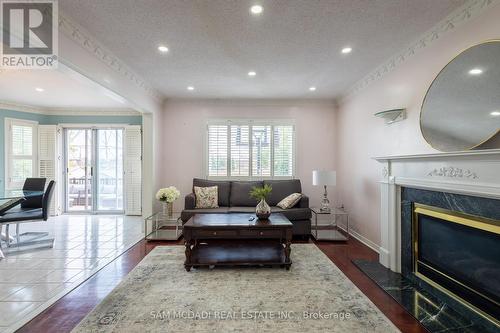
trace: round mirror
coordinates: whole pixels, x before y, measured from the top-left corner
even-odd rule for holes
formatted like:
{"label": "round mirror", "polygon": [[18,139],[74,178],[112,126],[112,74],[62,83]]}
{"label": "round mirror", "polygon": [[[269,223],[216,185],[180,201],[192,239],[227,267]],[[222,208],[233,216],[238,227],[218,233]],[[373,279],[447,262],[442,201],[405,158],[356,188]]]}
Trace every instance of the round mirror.
{"label": "round mirror", "polygon": [[463,52],[450,62],[437,76],[428,90],[423,103],[420,118],[420,125],[423,136],[432,147],[441,151],[457,151],[473,149],[491,140],[497,141],[500,132],[500,41],[489,41],[473,47]]}

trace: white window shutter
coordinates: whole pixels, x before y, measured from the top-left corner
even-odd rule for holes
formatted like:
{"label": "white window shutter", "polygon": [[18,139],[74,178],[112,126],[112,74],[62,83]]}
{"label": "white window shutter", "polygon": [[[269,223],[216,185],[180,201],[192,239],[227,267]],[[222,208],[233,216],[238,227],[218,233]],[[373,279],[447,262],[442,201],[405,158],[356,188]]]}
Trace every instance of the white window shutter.
{"label": "white window shutter", "polygon": [[281,177],[292,177],[295,171],[294,168],[294,127],[290,125],[280,125],[273,127],[273,154],[274,164],[273,166],[274,176]]}
{"label": "white window shutter", "polygon": [[270,125],[258,125],[252,127],[252,143],[252,176],[261,177],[270,177],[272,174],[272,138],[271,134],[272,128]]}
{"label": "white window shutter", "polygon": [[208,125],[208,161],[207,165],[208,171],[208,176],[228,176],[228,155],[229,151],[228,144],[228,125]]}
{"label": "white window shutter", "polygon": [[142,135],[140,126],[130,126],[125,128],[124,143],[124,173],[125,207],[125,211],[126,215],[142,215]]}
{"label": "white window shutter", "polygon": [[45,178],[47,179],[47,183],[53,180],[56,181],[56,187],[54,190],[49,212],[49,216],[54,216],[57,212],[56,207],[58,207],[58,194],[59,183],[57,175],[58,173],[57,168],[58,166],[56,153],[57,149],[56,145],[57,127],[54,125],[38,125],[38,161],[39,177]]}
{"label": "white window shutter", "polygon": [[246,125],[230,125],[230,161],[231,163],[230,176],[250,176],[250,143],[249,138],[250,126]]}

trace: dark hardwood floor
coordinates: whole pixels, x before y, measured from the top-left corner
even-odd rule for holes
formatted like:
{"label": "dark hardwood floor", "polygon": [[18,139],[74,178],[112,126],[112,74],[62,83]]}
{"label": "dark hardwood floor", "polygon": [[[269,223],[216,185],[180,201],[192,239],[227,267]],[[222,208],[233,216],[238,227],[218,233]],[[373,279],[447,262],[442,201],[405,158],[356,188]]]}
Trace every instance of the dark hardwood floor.
{"label": "dark hardwood floor", "polygon": [[[167,245],[183,244],[183,240],[171,242],[147,242],[143,240],[134,246],[82,284],[62,298],[16,332],[70,332],[96,305],[102,301],[123,278],[156,246]],[[428,332],[422,326],[395,301],[373,282],[352,263],[350,259],[359,259],[378,260],[378,254],[360,242],[352,238],[347,243],[315,242],[318,246],[367,297],[404,333]],[[294,243],[304,243],[299,240]]]}

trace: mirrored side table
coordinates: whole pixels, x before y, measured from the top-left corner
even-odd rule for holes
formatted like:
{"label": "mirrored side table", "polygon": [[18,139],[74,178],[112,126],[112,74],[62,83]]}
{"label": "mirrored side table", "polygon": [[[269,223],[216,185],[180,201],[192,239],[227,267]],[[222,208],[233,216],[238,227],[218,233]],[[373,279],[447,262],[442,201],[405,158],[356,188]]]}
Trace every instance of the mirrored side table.
{"label": "mirrored side table", "polygon": [[312,235],[317,240],[343,241],[347,241],[349,237],[349,219],[348,214],[345,210],[338,208],[332,208],[330,212],[323,212],[317,207],[311,208],[313,216],[314,224],[312,227]]}
{"label": "mirrored side table", "polygon": [[181,213],[177,212],[173,213],[172,218],[162,212],[158,212],[150,216],[145,219],[145,229],[147,234],[144,238],[149,241],[168,240],[178,240],[182,234],[182,221],[180,218]]}

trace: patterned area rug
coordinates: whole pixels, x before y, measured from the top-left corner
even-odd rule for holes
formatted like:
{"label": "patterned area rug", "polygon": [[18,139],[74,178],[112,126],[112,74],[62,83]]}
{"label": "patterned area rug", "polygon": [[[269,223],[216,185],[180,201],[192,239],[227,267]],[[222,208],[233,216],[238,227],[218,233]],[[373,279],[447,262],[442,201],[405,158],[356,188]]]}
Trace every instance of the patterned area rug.
{"label": "patterned area rug", "polygon": [[293,244],[292,249],[292,266],[290,270],[263,267],[237,268],[192,269],[189,273],[184,270],[184,246],[156,247],[72,332],[253,332],[384,332],[399,332],[396,328],[354,284],[313,244]]}

